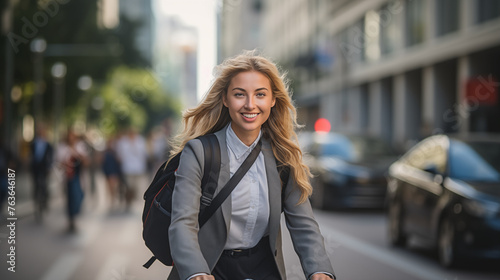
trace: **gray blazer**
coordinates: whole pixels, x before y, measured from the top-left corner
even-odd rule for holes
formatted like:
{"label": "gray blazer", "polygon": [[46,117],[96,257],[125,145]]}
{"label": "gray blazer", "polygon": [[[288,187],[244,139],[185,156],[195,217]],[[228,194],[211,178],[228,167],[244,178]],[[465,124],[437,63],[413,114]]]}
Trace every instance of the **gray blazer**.
{"label": "gray blazer", "polygon": [[[209,274],[215,266],[224,248],[230,223],[232,206],[230,195],[226,200],[202,228],[198,228],[198,217],[201,193],[201,179],[203,175],[204,161],[204,152],[201,140],[195,139],[187,143],[182,153],[176,179],[176,186],[173,194],[172,221],[169,231],[171,251],[174,262],[174,266],[168,278],[170,280],[179,279],[184,280],[196,273],[204,272]],[[316,272],[329,272],[333,274],[333,268],[325,250],[324,241],[313,215],[312,209],[308,201],[297,206],[301,191],[294,187],[295,182],[289,179],[285,192],[284,211],[287,227],[291,235],[294,247],[300,259],[304,273],[306,277]],[[271,249],[275,256],[276,263],[281,275],[282,279],[286,279],[286,272],[282,252],[282,246],[280,222],[281,214],[281,185],[275,159],[269,141],[262,139],[262,150],[264,154],[269,190],[270,216],[269,222],[270,242]],[[230,180],[229,160],[226,141],[226,128],[216,133],[221,149],[221,167],[216,194]]]}

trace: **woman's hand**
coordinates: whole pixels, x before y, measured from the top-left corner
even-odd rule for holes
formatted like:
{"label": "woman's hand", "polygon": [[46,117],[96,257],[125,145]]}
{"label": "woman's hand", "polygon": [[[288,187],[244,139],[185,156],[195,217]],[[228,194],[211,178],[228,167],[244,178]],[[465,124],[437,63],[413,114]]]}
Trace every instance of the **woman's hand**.
{"label": "woman's hand", "polygon": [[196,276],[192,278],[189,279],[191,280],[215,280],[214,276],[212,275],[200,275]]}
{"label": "woman's hand", "polygon": [[315,273],[317,274],[313,274],[310,278],[310,280],[331,280],[333,279],[329,276],[323,273]]}

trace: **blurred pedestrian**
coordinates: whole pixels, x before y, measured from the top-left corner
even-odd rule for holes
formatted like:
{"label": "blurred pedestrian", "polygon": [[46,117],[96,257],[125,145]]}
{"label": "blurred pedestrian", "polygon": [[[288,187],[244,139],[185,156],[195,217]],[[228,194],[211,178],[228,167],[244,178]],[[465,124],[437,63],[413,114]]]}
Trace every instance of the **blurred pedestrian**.
{"label": "blurred pedestrian", "polygon": [[[308,198],[312,192],[309,169],[303,162],[295,131],[296,124],[296,112],[284,81],[276,66],[267,59],[249,52],[227,60],[219,66],[216,78],[201,104],[184,114],[184,130],[178,137],[179,143],[172,156],[182,151],[179,167],[176,172],[176,185],[173,192],[172,221],[169,231],[171,251],[174,265],[168,279],[218,279],[256,279],[263,280],[286,279],[286,272],[282,251],[280,223],[282,209],[296,251],[301,261],[306,279],[315,280],[333,279],[333,269],[325,248],[324,241],[314,217]],[[216,194],[220,190],[239,167],[254,147],[262,143],[262,148],[256,160],[228,198],[201,229],[198,225],[204,157],[201,141],[194,138],[213,132],[219,140],[221,151],[221,167]],[[289,178],[283,194],[277,165],[283,165],[289,168]]]}
{"label": "blurred pedestrian", "polygon": [[57,159],[63,166],[65,171],[66,189],[68,224],[68,231],[71,233],[76,231],[76,226],[75,221],[76,217],[80,212],[84,196],[84,192],[82,188],[81,179],[82,168],[88,163],[87,154],[87,149],[85,143],[79,139],[79,138],[74,132],[70,130],[67,135],[65,143],[63,143],[58,147],[57,154]]}
{"label": "blurred pedestrian", "polygon": [[121,166],[115,149],[116,139],[113,135],[107,140],[106,147],[103,153],[103,157],[101,167],[104,174],[106,178],[108,193],[109,197],[110,209],[113,209],[119,202],[119,192],[120,181],[123,175],[121,170]]}
{"label": "blurred pedestrian", "polygon": [[146,188],[146,180],[145,176],[147,171],[147,153],[146,142],[143,136],[140,135],[135,128],[129,128],[127,133],[120,138],[117,143],[117,154],[121,164],[121,169],[125,177],[126,185],[128,189],[125,196],[127,207],[128,208],[133,200],[135,199],[141,187]]}
{"label": "blurred pedestrian", "polygon": [[31,172],[33,180],[33,187],[34,185],[33,195],[35,207],[35,216],[38,222],[42,221],[43,212],[47,210],[49,196],[48,179],[54,158],[54,149],[47,139],[47,131],[44,124],[41,123],[37,125],[35,137],[31,144]]}
{"label": "blurred pedestrian", "polygon": [[167,138],[164,129],[159,126],[153,129],[149,134],[147,143],[148,157],[148,170],[152,176],[156,171],[165,161],[168,157],[168,147]]}

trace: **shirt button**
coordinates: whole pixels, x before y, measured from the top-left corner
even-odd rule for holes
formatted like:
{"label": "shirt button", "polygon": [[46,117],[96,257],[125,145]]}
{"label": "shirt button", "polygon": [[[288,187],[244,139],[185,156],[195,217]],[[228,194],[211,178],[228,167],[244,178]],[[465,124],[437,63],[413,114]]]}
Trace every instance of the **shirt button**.
{"label": "shirt button", "polygon": [[252,178],[252,183],[255,183],[257,181],[253,179]]}

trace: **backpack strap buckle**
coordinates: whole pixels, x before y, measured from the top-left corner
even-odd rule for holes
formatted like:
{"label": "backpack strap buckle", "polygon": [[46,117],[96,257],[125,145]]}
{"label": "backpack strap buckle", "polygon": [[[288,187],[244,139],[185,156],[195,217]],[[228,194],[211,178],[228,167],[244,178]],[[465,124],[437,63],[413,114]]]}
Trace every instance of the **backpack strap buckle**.
{"label": "backpack strap buckle", "polygon": [[212,201],[212,197],[210,197],[203,195],[201,198],[201,203],[202,205],[207,207],[210,206],[210,205]]}

